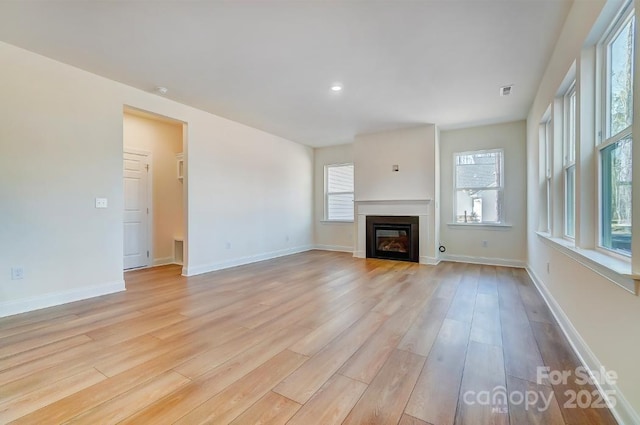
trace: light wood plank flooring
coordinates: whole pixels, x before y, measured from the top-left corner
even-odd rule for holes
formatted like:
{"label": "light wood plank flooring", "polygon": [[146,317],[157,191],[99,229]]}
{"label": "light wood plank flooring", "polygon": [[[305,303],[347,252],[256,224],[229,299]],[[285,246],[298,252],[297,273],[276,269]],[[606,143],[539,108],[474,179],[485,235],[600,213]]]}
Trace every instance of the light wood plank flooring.
{"label": "light wood plank flooring", "polygon": [[[126,292],[0,319],[0,423],[41,424],[166,424],[399,424],[403,425],[496,424],[615,424],[608,409],[568,408],[565,391],[595,388],[577,385],[572,378],[565,386],[537,380],[537,367],[548,366],[553,370],[573,370],[580,364],[524,270],[448,262],[433,267],[401,262],[353,259],[350,254],[313,251],[190,278],[180,276],[180,267],[169,266],[126,273]],[[485,405],[475,396],[483,391],[496,392],[501,386],[507,393],[531,391],[551,399],[549,406],[526,406],[513,400],[506,404]]]}

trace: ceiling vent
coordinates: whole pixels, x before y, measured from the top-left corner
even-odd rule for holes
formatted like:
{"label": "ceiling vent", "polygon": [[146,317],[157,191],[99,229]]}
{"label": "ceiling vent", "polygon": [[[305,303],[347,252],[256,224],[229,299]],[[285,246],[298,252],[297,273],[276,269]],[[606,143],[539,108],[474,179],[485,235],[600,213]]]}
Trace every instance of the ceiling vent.
{"label": "ceiling vent", "polygon": [[513,85],[508,85],[506,86],[500,87],[500,96],[506,96],[510,95],[512,91]]}

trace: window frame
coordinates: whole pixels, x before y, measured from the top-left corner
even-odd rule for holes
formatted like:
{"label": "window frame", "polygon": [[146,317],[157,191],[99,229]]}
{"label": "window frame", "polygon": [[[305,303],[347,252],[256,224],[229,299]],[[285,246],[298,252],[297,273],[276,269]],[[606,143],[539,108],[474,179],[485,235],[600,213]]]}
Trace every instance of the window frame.
{"label": "window frame", "polygon": [[[596,110],[598,126],[595,149],[596,153],[597,173],[597,223],[596,250],[619,259],[630,262],[632,257],[632,253],[614,249],[604,246],[604,222],[605,216],[604,211],[603,176],[603,152],[611,146],[630,137],[633,146],[633,112],[631,125],[609,136],[611,125],[610,119],[611,101],[609,79],[611,72],[611,45],[630,22],[635,20],[635,10],[633,1],[629,1],[621,10],[598,44],[597,49],[599,58],[597,70],[598,74],[597,79],[600,86],[599,98],[596,102]],[[637,22],[634,22],[634,31],[637,31]],[[638,65],[633,62],[633,70]],[[632,85],[634,84],[633,76],[635,70],[632,74]],[[635,62],[635,50],[632,57]],[[632,86],[632,92],[636,88]],[[636,105],[632,105],[632,111]]]}
{"label": "window frame", "polygon": [[[454,152],[453,157],[453,219],[452,224],[459,225],[481,226],[492,225],[504,225],[506,222],[505,218],[504,199],[504,193],[505,187],[504,182],[505,156],[503,148],[486,149],[460,152]],[[457,169],[457,160],[458,156],[484,154],[488,153],[500,153],[499,187],[486,187],[458,188]],[[458,222],[457,213],[457,196],[458,192],[463,190],[494,190],[497,192],[498,206],[498,221],[463,222]]]}
{"label": "window frame", "polygon": [[553,162],[552,125],[553,120],[551,112],[552,110],[552,105],[549,105],[545,112],[539,125],[539,144],[543,145],[539,154],[539,160],[543,168],[541,179],[539,179],[540,184],[544,186],[544,197],[546,205],[544,226],[540,225],[542,221],[540,215],[539,220],[539,228],[543,232],[551,235],[553,231],[553,211],[552,174]]}
{"label": "window frame", "polygon": [[[611,125],[609,112],[611,105],[608,82],[607,78],[610,62],[610,52],[608,48],[621,32],[628,23],[635,19],[634,1],[630,1],[621,9],[619,14],[605,33],[598,46],[599,54],[601,58],[598,68],[602,99],[598,102],[597,107],[600,117],[601,125],[596,143],[599,147],[604,144],[608,144],[615,143],[614,138],[619,137],[617,141],[623,139],[624,136],[618,137],[622,133],[628,130],[630,131],[634,123],[614,135],[609,136],[609,130]],[[633,83],[633,71],[632,73],[632,85]]]}
{"label": "window frame", "polygon": [[[347,162],[345,163],[340,163],[326,164],[324,167],[324,208],[323,221],[339,223],[341,222],[346,223],[353,223],[355,220],[355,182],[351,191],[329,192],[329,169],[348,166],[351,166],[353,170],[355,180],[355,167],[353,162]],[[353,206],[353,214],[351,220],[330,218],[329,215],[329,197],[332,195],[346,195],[349,194],[353,195],[354,200]]]}
{"label": "window frame", "polygon": [[[563,116],[564,120],[563,137],[563,148],[562,152],[563,160],[563,185],[564,189],[563,198],[563,237],[571,241],[575,241],[576,229],[576,190],[577,186],[576,177],[577,173],[576,160],[577,145],[578,141],[577,132],[578,112],[576,79],[573,79],[563,98]],[[569,182],[568,175],[573,168],[573,236],[568,233],[569,206]]]}
{"label": "window frame", "polygon": [[553,231],[553,207],[552,184],[553,153],[552,142],[552,118],[549,118],[544,124],[545,144],[545,179],[547,203],[547,231],[551,234]]}

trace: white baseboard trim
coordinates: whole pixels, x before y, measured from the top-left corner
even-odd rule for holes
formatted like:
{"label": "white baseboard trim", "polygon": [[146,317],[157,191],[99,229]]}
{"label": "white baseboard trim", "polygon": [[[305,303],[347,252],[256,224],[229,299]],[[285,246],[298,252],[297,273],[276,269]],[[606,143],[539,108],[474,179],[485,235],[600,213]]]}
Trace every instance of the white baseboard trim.
{"label": "white baseboard trim", "polygon": [[[601,363],[581,336],[543,282],[530,267],[526,267],[526,270],[548,306],[574,351],[583,365],[588,370],[598,372],[604,369],[604,365]],[[609,391],[615,393],[616,405],[610,408],[613,414],[620,425],[629,425],[640,424],[640,415],[636,412],[620,390],[616,384],[612,385],[605,382],[601,383],[596,382],[596,386],[606,400],[605,394]]]}
{"label": "white baseboard trim", "polygon": [[296,247],[287,249],[249,256],[208,264],[188,267],[183,267],[182,276],[192,276],[219,270],[271,259],[308,251],[314,249],[314,245],[306,245],[304,246]]}
{"label": "white baseboard trim", "polygon": [[419,262],[420,264],[429,265],[434,265],[434,266],[439,264],[441,260],[440,258],[425,256],[420,256],[419,258]]}
{"label": "white baseboard trim", "polygon": [[442,254],[440,257],[440,261],[447,261],[468,263],[475,264],[498,266],[512,267],[521,268],[525,268],[527,264],[523,261],[519,260],[496,258],[484,257],[464,256],[458,255]]}
{"label": "white baseboard trim", "polygon": [[0,303],[0,317],[4,317],[32,311],[77,301],[118,292],[125,290],[125,284],[124,280],[121,280],[112,282],[84,287],[56,293],[47,294],[40,296]]}
{"label": "white baseboard trim", "polygon": [[159,266],[172,264],[176,264],[173,257],[164,257],[160,258],[154,258],[152,266]]}
{"label": "white baseboard trim", "polygon": [[327,251],[342,252],[353,253],[353,247],[348,246],[330,245],[323,245],[319,244],[314,246],[314,249]]}
{"label": "white baseboard trim", "polygon": [[366,258],[366,252],[364,251],[353,251],[353,257],[358,258]]}

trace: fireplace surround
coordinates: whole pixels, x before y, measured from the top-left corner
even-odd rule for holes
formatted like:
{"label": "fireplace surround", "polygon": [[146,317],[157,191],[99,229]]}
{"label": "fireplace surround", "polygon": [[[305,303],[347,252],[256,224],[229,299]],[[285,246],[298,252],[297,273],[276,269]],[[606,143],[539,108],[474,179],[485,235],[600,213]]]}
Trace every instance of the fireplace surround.
{"label": "fireplace surround", "polygon": [[389,259],[402,261],[419,262],[419,218],[416,216],[366,216],[366,258],[372,258]]}

